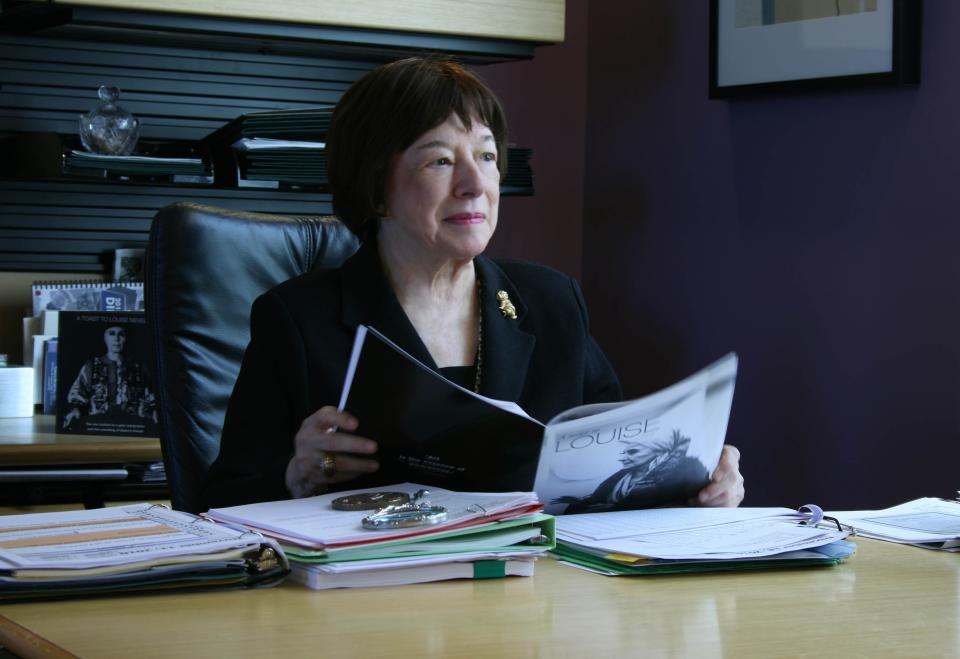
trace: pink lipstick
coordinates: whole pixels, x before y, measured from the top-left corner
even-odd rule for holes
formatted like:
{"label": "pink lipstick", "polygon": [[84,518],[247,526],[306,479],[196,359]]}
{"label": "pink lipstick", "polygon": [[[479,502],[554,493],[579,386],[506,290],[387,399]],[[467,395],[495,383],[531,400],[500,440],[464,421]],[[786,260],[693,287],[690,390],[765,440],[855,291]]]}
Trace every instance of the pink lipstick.
{"label": "pink lipstick", "polygon": [[468,225],[481,223],[486,220],[486,215],[484,213],[476,212],[465,212],[449,216],[443,219],[444,222],[448,222],[453,224]]}

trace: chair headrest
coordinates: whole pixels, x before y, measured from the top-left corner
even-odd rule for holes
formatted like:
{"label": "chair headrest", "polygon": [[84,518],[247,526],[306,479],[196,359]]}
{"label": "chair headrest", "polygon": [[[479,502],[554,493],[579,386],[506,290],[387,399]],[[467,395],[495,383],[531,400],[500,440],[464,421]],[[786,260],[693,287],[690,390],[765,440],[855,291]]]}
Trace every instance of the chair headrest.
{"label": "chair headrest", "polygon": [[159,415],[160,438],[174,508],[196,512],[198,489],[218,451],[224,414],[249,337],[249,311],[254,298],[281,282],[319,267],[337,267],[357,249],[357,239],[340,221],[331,217],[293,217],[236,211],[183,202],[160,209],[152,223],[146,261],[146,310]]}

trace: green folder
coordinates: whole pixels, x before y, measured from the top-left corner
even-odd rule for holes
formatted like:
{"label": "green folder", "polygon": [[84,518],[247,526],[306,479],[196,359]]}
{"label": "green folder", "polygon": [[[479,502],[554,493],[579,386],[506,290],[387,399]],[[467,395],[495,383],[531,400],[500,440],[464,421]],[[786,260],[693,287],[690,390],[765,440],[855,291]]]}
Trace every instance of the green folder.
{"label": "green folder", "polygon": [[610,576],[695,573],[726,571],[746,571],[816,566],[831,566],[841,564],[855,553],[856,545],[850,541],[840,540],[816,548],[766,557],[749,559],[683,560],[646,559],[633,563],[610,559],[604,554],[592,552],[563,543],[558,544],[551,553],[560,561]]}
{"label": "green folder", "polygon": [[460,553],[514,549],[521,551],[528,546],[531,554],[537,554],[556,547],[556,522],[553,516],[540,513],[519,518],[488,523],[464,529],[459,529],[421,536],[337,549],[311,550],[291,545],[283,545],[284,551],[291,560],[301,563],[320,563],[392,558],[456,554]]}

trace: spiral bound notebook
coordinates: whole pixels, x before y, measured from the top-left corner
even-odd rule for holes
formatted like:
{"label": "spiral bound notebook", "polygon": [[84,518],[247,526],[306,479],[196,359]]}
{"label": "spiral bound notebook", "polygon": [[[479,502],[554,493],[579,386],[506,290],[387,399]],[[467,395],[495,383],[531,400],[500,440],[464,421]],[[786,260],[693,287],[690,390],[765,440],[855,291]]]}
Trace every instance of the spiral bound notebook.
{"label": "spiral bound notebook", "polygon": [[157,591],[256,587],[276,584],[289,572],[289,564],[278,543],[251,530],[212,522],[206,519],[150,503],[139,503],[100,509],[8,515],[0,518],[0,602],[27,601],[57,598]]}
{"label": "spiral bound notebook", "polygon": [[143,282],[61,281],[50,281],[48,282],[36,282],[32,285],[33,315],[38,316],[45,310],[98,311],[144,311]]}

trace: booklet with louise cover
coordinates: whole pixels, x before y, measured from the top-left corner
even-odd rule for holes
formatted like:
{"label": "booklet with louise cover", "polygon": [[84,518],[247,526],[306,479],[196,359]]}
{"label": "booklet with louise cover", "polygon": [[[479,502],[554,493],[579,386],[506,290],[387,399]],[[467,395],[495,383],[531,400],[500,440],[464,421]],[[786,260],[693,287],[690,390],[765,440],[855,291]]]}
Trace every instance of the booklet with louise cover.
{"label": "booklet with louise cover", "polygon": [[460,491],[536,491],[547,512],[555,514],[648,507],[685,499],[703,487],[719,461],[732,402],[738,357],[733,353],[674,385],[643,398],[617,403],[586,405],[562,412],[544,426],[513,403],[483,397],[454,383],[427,367],[373,328],[359,326],[339,406],[355,415],[361,423],[355,433],[379,442],[380,482],[417,482]]}

